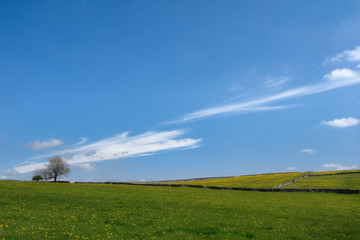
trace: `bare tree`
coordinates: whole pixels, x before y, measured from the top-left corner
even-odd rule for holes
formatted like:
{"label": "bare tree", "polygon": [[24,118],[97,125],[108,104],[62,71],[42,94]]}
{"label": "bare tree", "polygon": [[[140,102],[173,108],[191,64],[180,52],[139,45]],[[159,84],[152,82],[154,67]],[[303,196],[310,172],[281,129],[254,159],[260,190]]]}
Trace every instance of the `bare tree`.
{"label": "bare tree", "polygon": [[68,176],[69,175],[71,171],[69,166],[66,161],[64,161],[60,156],[56,156],[50,159],[49,158],[49,162],[47,166],[47,170],[48,174],[49,174],[48,179],[54,179],[54,182],[56,182],[58,177],[64,175],[64,176]]}
{"label": "bare tree", "polygon": [[47,168],[43,168],[45,169],[38,169],[34,171],[34,176],[41,176],[41,179],[39,180],[47,180],[51,179],[49,177],[49,173]]}
{"label": "bare tree", "polygon": [[47,180],[54,179],[54,182],[56,182],[59,176],[67,176],[69,175],[71,171],[69,166],[67,162],[63,160],[60,156],[56,156],[54,157],[49,159],[49,161],[46,168],[42,169],[39,169],[35,171],[34,175],[38,175],[42,177],[43,180]]}

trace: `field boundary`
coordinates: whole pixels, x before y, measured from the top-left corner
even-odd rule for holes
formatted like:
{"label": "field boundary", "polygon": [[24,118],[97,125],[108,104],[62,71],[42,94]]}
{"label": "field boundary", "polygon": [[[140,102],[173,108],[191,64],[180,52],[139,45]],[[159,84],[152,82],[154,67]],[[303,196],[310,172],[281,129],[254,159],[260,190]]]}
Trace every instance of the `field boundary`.
{"label": "field boundary", "polygon": [[356,171],[358,172],[345,172],[335,173],[329,174],[325,174],[311,175],[312,174],[308,175],[310,177],[321,176],[319,177],[324,176],[337,175],[352,174],[359,174],[360,172],[360,171]]}
{"label": "field boundary", "polygon": [[[148,186],[171,187],[183,187],[198,188],[202,188],[218,190],[225,190],[248,191],[271,192],[317,192],[330,193],[351,194],[360,194],[360,189],[297,189],[291,188],[287,189],[281,188],[254,188],[232,187],[210,186],[197,185],[175,184],[159,184],[149,183],[143,182],[145,183],[123,182],[82,182],[58,181],[56,182],[36,182],[39,183],[50,183],[57,184],[55,183],[76,184],[112,184],[125,185]],[[12,180],[0,180],[1,181],[10,181],[29,182],[33,182],[35,181]]]}
{"label": "field boundary", "polygon": [[285,186],[291,185],[298,181],[303,179],[309,176],[312,172],[307,172],[304,176],[294,179],[288,182],[277,185],[278,186],[273,187],[273,189],[277,189]]}
{"label": "field boundary", "polygon": [[232,178],[236,177],[253,176],[266,175],[279,174],[294,173],[298,173],[296,172],[280,172],[276,173],[262,173],[256,174],[240,175],[230,176],[214,177],[210,177],[192,178],[183,179],[173,180],[168,180],[150,181],[146,182],[149,183],[156,183],[154,184],[161,183],[170,183],[168,184],[179,182],[186,182],[199,181],[203,181],[219,179]]}
{"label": "field boundary", "polygon": [[330,193],[351,194],[358,194],[360,193],[360,189],[292,189],[270,188],[252,188],[232,187],[210,186],[197,185],[175,184],[164,184],[142,183],[120,182],[75,182],[73,183],[82,184],[112,184],[129,185],[146,186],[150,186],[173,187],[181,187],[202,188],[220,190],[226,190],[249,191],[272,192],[317,192]]}

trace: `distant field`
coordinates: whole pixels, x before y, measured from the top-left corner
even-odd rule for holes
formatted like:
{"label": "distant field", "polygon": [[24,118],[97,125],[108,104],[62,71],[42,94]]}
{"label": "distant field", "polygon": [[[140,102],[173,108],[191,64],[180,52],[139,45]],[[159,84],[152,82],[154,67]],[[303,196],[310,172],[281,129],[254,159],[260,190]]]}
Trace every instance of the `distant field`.
{"label": "distant field", "polygon": [[289,185],[283,188],[289,188],[312,189],[317,189],[321,188],[326,189],[360,189],[360,173],[353,173],[355,174],[334,175],[314,176],[305,178],[291,185]]}
{"label": "distant field", "polygon": [[0,239],[17,239],[21,240],[42,239],[357,239],[360,235],[360,199],[358,194],[351,195],[324,193],[272,193],[186,188],[155,187],[149,186],[106,185],[64,184],[0,181]]}
{"label": "distant field", "polygon": [[200,185],[209,186],[239,187],[252,188],[271,188],[283,183],[291,181],[295,179],[303,176],[307,174],[307,172],[297,172],[293,173],[284,173],[266,174],[256,175],[242,176],[226,178],[220,178],[216,179],[185,182],[177,182],[174,184]]}
{"label": "distant field", "polygon": [[360,169],[356,170],[348,170],[334,171],[330,171],[314,172],[309,175],[319,175],[334,174],[343,173],[356,172],[360,172]]}

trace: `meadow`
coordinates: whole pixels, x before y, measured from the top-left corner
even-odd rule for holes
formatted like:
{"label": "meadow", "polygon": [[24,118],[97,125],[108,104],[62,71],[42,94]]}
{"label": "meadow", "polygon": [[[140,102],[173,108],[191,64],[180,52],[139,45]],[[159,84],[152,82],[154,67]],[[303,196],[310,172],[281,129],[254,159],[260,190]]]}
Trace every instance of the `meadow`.
{"label": "meadow", "polygon": [[360,173],[360,170],[340,170],[336,171],[325,171],[317,172],[313,172],[309,175],[320,175],[335,174],[350,173]]}
{"label": "meadow", "polygon": [[232,177],[225,178],[221,178],[206,180],[189,181],[183,182],[177,182],[173,184],[195,185],[212,186],[235,187],[254,188],[272,188],[280,184],[286,183],[303,176],[308,174],[310,172],[294,172],[292,173],[280,173],[266,174],[252,175]]}
{"label": "meadow", "polygon": [[91,184],[69,184],[37,182],[0,181],[0,239],[152,239],[357,239],[360,235],[360,195],[356,194],[310,193],[273,193],[202,189],[182,187],[175,188],[167,187]]}
{"label": "meadow", "polygon": [[302,179],[293,184],[289,185],[283,188],[312,189],[360,189],[360,173],[351,173],[353,174],[335,175],[313,176]]}

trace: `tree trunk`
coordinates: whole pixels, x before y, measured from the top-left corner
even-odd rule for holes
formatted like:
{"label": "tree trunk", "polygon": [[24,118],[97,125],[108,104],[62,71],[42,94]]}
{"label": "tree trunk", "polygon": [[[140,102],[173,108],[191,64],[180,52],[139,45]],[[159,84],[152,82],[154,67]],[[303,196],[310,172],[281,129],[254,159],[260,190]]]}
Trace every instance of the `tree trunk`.
{"label": "tree trunk", "polygon": [[57,180],[57,176],[54,177],[54,182],[58,181]]}

